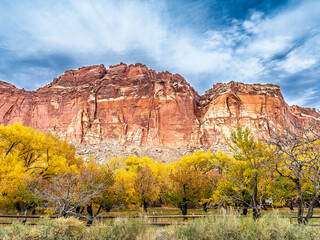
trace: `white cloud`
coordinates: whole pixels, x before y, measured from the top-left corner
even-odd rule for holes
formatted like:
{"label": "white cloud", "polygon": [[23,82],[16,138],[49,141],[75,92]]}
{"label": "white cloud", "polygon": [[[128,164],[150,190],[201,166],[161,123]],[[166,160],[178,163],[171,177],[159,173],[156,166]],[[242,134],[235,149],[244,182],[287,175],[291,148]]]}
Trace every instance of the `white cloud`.
{"label": "white cloud", "polygon": [[299,58],[297,55],[293,54],[289,54],[288,58],[287,59],[282,65],[283,68],[290,74],[292,74],[308,68],[314,64],[316,63],[316,59],[312,58],[311,59],[307,59]]}
{"label": "white cloud", "polygon": [[[63,50],[65,52],[84,51],[88,52],[98,50],[105,52],[109,50],[116,52],[122,52],[134,47],[142,47],[148,50],[157,50],[165,39],[167,30],[160,22],[159,12],[153,12],[153,6],[148,5],[138,1],[127,1],[123,4],[115,1],[98,1],[93,4],[88,2],[80,1],[68,1],[69,5],[65,6],[60,4],[45,4],[34,0],[33,4],[26,5],[22,14],[17,16],[18,22],[23,23],[20,27],[32,37],[37,45],[32,47],[34,49],[45,47],[49,47],[51,51],[59,51]],[[39,7],[33,8],[38,3]]]}
{"label": "white cloud", "polygon": [[[272,17],[265,17],[261,12],[254,12],[249,19],[242,22],[234,20],[231,27],[221,30],[211,29],[203,35],[196,35],[189,31],[177,30],[171,23],[165,12],[165,5],[157,2],[129,1],[96,1],[95,3],[71,0],[65,4],[52,2],[34,1],[20,5],[12,4],[11,11],[19,13],[14,16],[16,25],[25,36],[29,36],[29,40],[23,41],[19,38],[15,41],[14,46],[25,54],[29,51],[44,51],[78,53],[82,53],[98,51],[102,55],[109,51],[120,53],[136,49],[142,50],[160,62],[168,62],[179,70],[185,71],[189,69],[193,71],[213,73],[229,68],[247,64],[260,71],[263,67],[260,59],[266,59],[284,50],[298,37],[306,32],[313,24],[315,18],[320,20],[317,10],[317,3],[311,2],[288,10]],[[7,41],[14,41],[11,35]],[[247,74],[249,79],[252,74]],[[301,61],[306,65],[306,61]]]}
{"label": "white cloud", "polygon": [[[35,0],[17,3],[13,1],[7,1],[8,8],[5,12],[0,10],[0,21],[8,23],[0,25],[0,30],[3,34],[1,45],[16,52],[17,56],[29,56],[40,52],[53,53],[64,53],[68,54],[81,63],[82,59],[92,55],[97,59],[105,59],[104,56],[111,53],[121,56],[138,51],[147,59],[152,59],[160,69],[167,69],[179,73],[184,76],[199,76],[203,74],[210,76],[207,86],[211,85],[217,79],[226,82],[231,80],[249,82],[276,81],[272,75],[268,76],[273,71],[281,71],[278,76],[280,79],[309,68],[319,63],[320,55],[320,39],[317,34],[319,30],[320,15],[318,11],[320,7],[320,1],[312,0],[301,1],[298,5],[294,2],[270,16],[253,11],[250,17],[243,21],[233,19],[229,27],[221,29],[213,25],[210,30],[202,34],[187,26],[174,26],[172,20],[177,16],[170,16],[167,12],[165,1],[144,1],[140,0],[126,1],[78,1],[74,0],[64,1],[45,1]],[[283,59],[273,61],[273,56],[284,54]],[[187,79],[194,83],[196,79]],[[297,48],[290,51],[293,46]],[[286,51],[291,52],[286,56]],[[302,44],[298,44],[300,38]]]}
{"label": "white cloud", "polygon": [[[307,88],[300,92],[298,90],[295,94],[295,96],[287,96],[286,98],[286,102],[290,105],[295,105],[302,106],[306,104],[311,100],[314,100],[316,97],[317,92],[316,88]],[[320,104],[317,104],[313,106],[316,107],[320,106]]]}

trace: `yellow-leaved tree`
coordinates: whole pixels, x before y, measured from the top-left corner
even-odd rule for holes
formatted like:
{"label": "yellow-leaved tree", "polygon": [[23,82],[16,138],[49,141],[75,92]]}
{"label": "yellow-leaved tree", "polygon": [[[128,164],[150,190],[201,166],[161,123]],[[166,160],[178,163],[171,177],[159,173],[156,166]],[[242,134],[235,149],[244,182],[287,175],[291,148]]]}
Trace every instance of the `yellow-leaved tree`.
{"label": "yellow-leaved tree", "polygon": [[170,202],[179,207],[183,215],[187,215],[188,205],[197,203],[202,204],[204,211],[207,211],[207,207],[210,202],[218,180],[220,176],[218,165],[219,160],[223,160],[216,156],[223,153],[213,154],[209,152],[205,153],[202,150],[189,156],[184,156],[181,161],[175,162],[167,166],[167,175],[165,183],[164,194],[165,198]]}
{"label": "yellow-leaved tree", "polygon": [[184,167],[187,173],[191,171],[196,171],[199,182],[198,181],[200,192],[197,200],[202,206],[204,211],[207,212],[207,206],[211,203],[213,194],[216,189],[218,181],[221,177],[221,170],[224,165],[228,162],[229,157],[226,153],[219,152],[212,154],[210,151],[206,152],[201,151],[197,151],[190,155],[181,157],[183,158],[178,163],[179,165]]}
{"label": "yellow-leaved tree", "polygon": [[33,128],[22,126],[19,122],[12,125],[0,126],[0,182],[1,186],[0,193],[0,201],[3,207],[11,207],[15,206],[18,210],[23,209],[34,208],[41,199],[37,199],[34,195],[34,190],[37,186],[36,181],[40,178],[47,179],[65,172],[79,168],[83,163],[83,159],[76,157],[75,153],[76,149],[71,145],[65,142],[60,141],[57,137],[37,132]]}
{"label": "yellow-leaved tree", "polygon": [[147,212],[148,205],[155,201],[159,196],[160,192],[160,170],[161,164],[155,163],[152,159],[144,157],[140,158],[136,157],[128,157],[125,161],[126,165],[125,167],[128,172],[133,175],[129,175],[132,179],[132,197],[131,201],[143,206],[144,212]]}
{"label": "yellow-leaved tree", "polygon": [[236,130],[232,131],[230,136],[232,143],[230,145],[233,155],[228,164],[223,167],[222,176],[218,183],[217,189],[214,195],[215,200],[221,200],[225,203],[238,205],[244,208],[243,214],[246,214],[248,208],[253,208],[253,216],[256,220],[260,215],[260,210],[264,203],[264,200],[267,195],[267,187],[272,180],[270,172],[271,170],[270,164],[271,154],[271,149],[260,141],[255,141],[248,128],[243,129],[239,126]]}
{"label": "yellow-leaved tree", "polygon": [[[296,196],[298,208],[298,212],[297,217],[298,223],[308,223],[313,215],[314,208],[319,201],[320,197],[320,132],[317,126],[301,126],[296,123],[294,130],[289,129],[285,129],[281,132],[271,132],[271,138],[270,142],[274,147],[274,155],[276,156],[275,165],[275,169],[280,176],[287,179],[296,187],[294,192]],[[309,200],[308,211],[305,217],[303,216],[305,208],[303,202],[305,200]]]}

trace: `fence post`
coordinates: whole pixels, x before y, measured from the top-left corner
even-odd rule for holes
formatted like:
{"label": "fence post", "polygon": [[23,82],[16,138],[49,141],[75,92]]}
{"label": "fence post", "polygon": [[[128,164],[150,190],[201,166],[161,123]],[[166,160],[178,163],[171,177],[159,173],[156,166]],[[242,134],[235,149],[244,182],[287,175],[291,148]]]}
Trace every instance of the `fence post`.
{"label": "fence post", "polygon": [[26,217],[27,213],[28,210],[25,210],[24,217],[23,221],[22,222],[24,225],[26,223],[27,219]]}
{"label": "fence post", "polygon": [[154,219],[155,214],[153,210],[153,221],[152,221],[154,225],[155,223],[155,217]]}

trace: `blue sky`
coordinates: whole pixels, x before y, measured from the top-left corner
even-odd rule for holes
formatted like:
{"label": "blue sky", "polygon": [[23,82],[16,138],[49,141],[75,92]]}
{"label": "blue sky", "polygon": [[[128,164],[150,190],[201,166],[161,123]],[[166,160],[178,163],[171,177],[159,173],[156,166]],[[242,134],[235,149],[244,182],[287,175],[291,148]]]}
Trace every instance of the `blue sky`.
{"label": "blue sky", "polygon": [[28,0],[24,1],[12,0],[0,0],[0,79],[14,84],[18,87],[28,89],[35,89],[48,83],[68,69],[76,69],[82,66],[104,63],[106,67],[120,62],[133,63],[140,62],[157,71],[168,71],[181,74],[200,94],[211,88],[213,84],[220,82],[238,81],[248,83],[272,83],[280,85],[286,100],[289,104],[320,108],[320,0],[208,0],[196,1],[187,0],[167,1],[156,0],[144,1],[136,0],[120,1],[94,0],[90,1],[72,0]]}

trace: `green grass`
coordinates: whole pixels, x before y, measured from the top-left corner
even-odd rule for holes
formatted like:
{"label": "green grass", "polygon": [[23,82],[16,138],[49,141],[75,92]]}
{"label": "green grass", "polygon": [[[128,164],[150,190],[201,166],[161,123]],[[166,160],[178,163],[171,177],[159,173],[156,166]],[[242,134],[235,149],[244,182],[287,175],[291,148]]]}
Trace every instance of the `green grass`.
{"label": "green grass", "polygon": [[228,215],[213,215],[209,217],[188,222],[183,225],[174,225],[167,227],[157,227],[145,225],[146,219],[128,219],[126,218],[116,219],[112,225],[104,224],[97,222],[92,227],[86,227],[85,223],[73,218],[47,219],[42,219],[36,226],[24,225],[18,222],[14,222],[14,224],[9,226],[0,226],[0,239],[8,240],[13,239],[26,240],[49,239],[61,240],[74,239],[82,239],[95,240],[106,239],[149,240],[194,240],[198,239],[207,240],[215,239],[222,240],[245,240],[267,240],[271,239],[286,240],[310,240],[315,240],[320,239],[320,228],[294,224],[289,221],[289,219],[279,218],[278,211],[272,211],[271,214],[266,214],[255,222],[251,217],[239,217],[237,213],[228,213]]}

